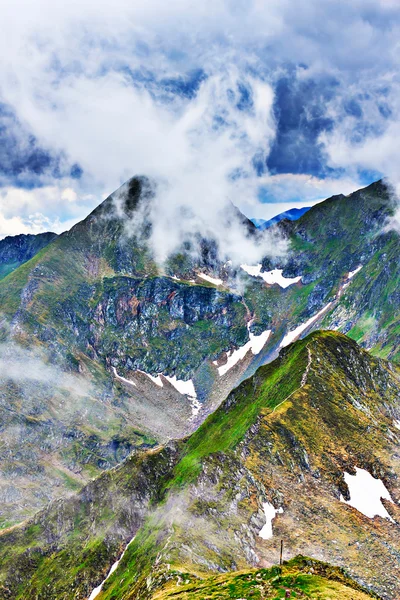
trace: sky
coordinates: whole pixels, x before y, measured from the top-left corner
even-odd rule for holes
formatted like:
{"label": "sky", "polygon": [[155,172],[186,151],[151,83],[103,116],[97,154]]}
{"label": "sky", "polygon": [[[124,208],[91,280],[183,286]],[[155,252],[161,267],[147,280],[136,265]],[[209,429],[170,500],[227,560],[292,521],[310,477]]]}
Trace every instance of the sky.
{"label": "sky", "polygon": [[0,61],[0,236],[52,230],[60,233],[88,214],[98,203],[134,174],[147,175],[162,183],[163,201],[198,208],[231,201],[250,217],[268,218],[291,207],[307,206],[336,193],[346,194],[384,176],[398,186],[398,141],[400,130],[399,64],[400,60],[400,3],[396,0],[309,0],[300,4],[295,0],[204,0],[200,3],[189,0],[70,0],[6,0],[1,12]]}

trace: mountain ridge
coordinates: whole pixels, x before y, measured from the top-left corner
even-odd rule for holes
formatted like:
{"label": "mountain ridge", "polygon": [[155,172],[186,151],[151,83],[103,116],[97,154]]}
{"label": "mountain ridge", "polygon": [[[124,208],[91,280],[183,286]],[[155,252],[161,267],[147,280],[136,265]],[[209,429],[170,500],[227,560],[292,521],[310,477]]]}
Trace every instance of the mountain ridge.
{"label": "mountain ridge", "polygon": [[[285,259],[265,257],[261,264],[235,268],[219,263],[210,251],[196,262],[185,254],[171,257],[162,270],[155,264],[144,237],[125,236],[125,221],[109,208],[115,205],[111,196],[83,221],[58,238],[0,282],[0,300],[2,308],[2,339],[9,344],[29,348],[29,356],[20,357],[16,382],[4,370],[0,383],[3,434],[10,443],[0,468],[0,521],[3,525],[28,516],[54,495],[69,493],[105,468],[110,468],[137,448],[184,437],[195,430],[240,381],[253,374],[258,367],[274,359],[283,345],[319,327],[342,330],[379,355],[398,362],[400,333],[398,327],[399,235],[384,228],[394,209],[388,188],[380,181],[347,197],[340,195],[317,205],[295,222],[282,221],[274,227],[288,241],[289,249]],[[50,372],[52,399],[45,383],[20,382],[24,361],[31,362],[33,353],[41,365],[55,364],[63,378],[68,374],[68,391],[62,390]],[[125,197],[129,182],[117,193],[135,217],[142,187],[141,178],[130,180],[133,186],[131,196]],[[19,455],[22,440],[27,440],[23,469],[14,457]],[[6,366],[11,362],[3,345],[1,359]],[[15,501],[23,494],[26,499],[23,508]],[[82,395],[90,410],[84,413]],[[51,457],[42,449],[51,447]],[[145,195],[154,192],[146,187]]]}
{"label": "mountain ridge", "polygon": [[21,265],[28,261],[34,256],[43,248],[56,238],[57,234],[50,232],[35,234],[22,234],[11,236],[7,236],[0,240],[0,279],[2,279]]}
{"label": "mountain ridge", "polygon": [[[265,568],[277,561],[280,539],[285,539],[285,559],[301,554],[341,566],[362,585],[384,598],[393,599],[398,591],[395,557],[399,552],[400,499],[397,483],[400,474],[396,451],[399,438],[395,423],[400,416],[399,370],[361,350],[355,342],[336,332],[317,332],[283,349],[280,356],[234,390],[191,437],[130,457],[120,466],[105,473],[69,500],[58,501],[26,523],[0,535],[0,597],[17,598],[23,597],[48,598],[48,585],[58,598],[86,598],[103,580],[128,543],[123,559],[105,584],[97,599],[155,598],[165,586],[177,585],[184,578],[194,582],[209,577],[211,572],[241,570],[259,565]],[[394,502],[383,502],[394,522],[381,517],[370,519],[343,501],[353,498],[343,473],[353,473],[356,465],[384,483]],[[263,503],[274,508],[271,537],[264,539],[259,535],[265,523]]]}
{"label": "mountain ridge", "polygon": [[252,219],[252,221],[259,229],[263,230],[285,219],[290,221],[297,220],[312,207],[306,207],[298,208],[294,207],[283,212],[278,214],[271,218],[267,220],[263,219]]}

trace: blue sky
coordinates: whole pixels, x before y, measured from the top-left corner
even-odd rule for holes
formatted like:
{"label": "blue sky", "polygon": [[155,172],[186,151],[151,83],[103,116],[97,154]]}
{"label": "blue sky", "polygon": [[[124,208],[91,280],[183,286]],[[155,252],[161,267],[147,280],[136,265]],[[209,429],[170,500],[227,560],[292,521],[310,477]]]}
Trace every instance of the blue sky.
{"label": "blue sky", "polygon": [[168,200],[197,210],[204,197],[234,201],[249,217],[267,218],[292,206],[308,205],[336,193],[348,193],[383,176],[398,185],[399,75],[400,4],[393,0],[309,0],[301,5],[293,0],[220,0],[193,2],[188,0],[106,1],[83,0],[66,5],[58,0],[15,0],[2,10],[3,32],[0,50],[0,235],[69,228],[130,176],[140,172],[167,182],[173,191]]}

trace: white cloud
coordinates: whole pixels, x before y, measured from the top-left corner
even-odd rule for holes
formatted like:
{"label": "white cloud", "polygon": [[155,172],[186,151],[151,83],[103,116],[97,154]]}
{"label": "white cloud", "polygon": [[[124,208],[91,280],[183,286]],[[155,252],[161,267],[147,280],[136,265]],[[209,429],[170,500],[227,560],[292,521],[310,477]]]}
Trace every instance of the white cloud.
{"label": "white cloud", "polygon": [[[327,178],[323,179],[305,174],[289,174],[269,175],[258,180],[261,187],[271,200],[267,203],[256,201],[251,202],[247,199],[241,201],[241,208],[245,213],[253,218],[259,218],[268,219],[282,212],[295,207],[299,208],[313,205],[335,195],[342,194],[346,195],[360,188],[360,183],[357,177]],[[304,198],[308,200],[299,200]]]}
{"label": "white cloud", "polygon": [[[255,207],[248,213],[254,216],[259,209],[256,199],[256,181],[252,179],[232,186],[225,181],[232,164],[246,170],[253,151],[267,152],[274,132],[271,108],[274,81],[287,63],[308,64],[301,77],[324,73],[336,78],[343,91],[338,103],[357,78],[357,88],[361,95],[386,84],[390,87],[398,69],[397,41],[399,37],[400,7],[396,2],[372,0],[332,1],[311,0],[299,10],[295,0],[249,1],[217,0],[194,3],[188,0],[106,1],[82,0],[79,5],[53,0],[16,0],[2,8],[2,35],[0,39],[0,97],[14,107],[18,116],[43,146],[81,165],[85,174],[82,181],[62,181],[59,186],[71,190],[61,203],[59,193],[51,203],[39,192],[35,210],[54,221],[56,209],[61,213],[61,223],[84,216],[90,203],[82,198],[89,193],[99,200],[136,172],[167,179],[174,184],[180,178],[181,190],[197,202],[200,194],[215,202],[220,188],[235,194],[232,199],[243,206]],[[350,191],[349,179],[357,183],[357,168],[366,164],[386,172],[388,161],[376,157],[390,154],[396,135],[397,119],[378,143],[357,147],[348,142],[352,124],[338,117],[338,107],[331,107],[338,121],[331,134],[321,139],[332,166],[352,165],[355,171],[340,182],[321,185],[321,198],[329,190]],[[133,87],[130,73],[154,71],[158,77],[180,75],[193,68],[203,68],[210,78],[193,101],[169,94],[169,104],[162,103],[156,83]],[[227,97],[228,88],[240,80],[247,80],[252,90],[255,114],[237,116]],[[221,114],[227,114],[229,125],[226,135],[214,136],[209,115],[216,115],[215,102]],[[300,191],[315,202],[318,182],[300,183]],[[283,202],[294,187],[288,177],[280,182]],[[13,211],[3,209],[3,218],[9,220],[20,215],[18,202]],[[239,133],[245,137],[244,147],[240,150]],[[182,168],[186,170],[184,184],[179,173]],[[198,126],[204,117],[207,127]],[[80,209],[71,212],[71,205]]]}
{"label": "white cloud", "polygon": [[[267,239],[261,248],[245,236],[239,222],[233,221],[227,224],[227,215],[230,211],[230,202],[240,202],[244,192],[248,202],[257,203],[257,186],[252,161],[253,155],[261,153],[266,155],[275,132],[272,115],[273,93],[269,85],[248,77],[246,83],[254,101],[254,107],[251,113],[244,114],[237,108],[238,98],[237,85],[240,80],[237,72],[233,71],[211,77],[203,83],[195,99],[179,115],[163,124],[163,144],[161,148],[151,143],[151,161],[141,171],[157,179],[157,194],[150,207],[144,206],[153,225],[151,239],[157,259],[162,262],[188,238],[194,243],[193,233],[200,232],[204,236],[218,240],[221,260],[231,260],[235,263],[259,260],[267,251],[282,255],[286,247],[283,241]],[[245,179],[231,177],[239,169]],[[135,219],[131,226],[135,228],[141,219]]]}
{"label": "white cloud", "polygon": [[[79,195],[70,187],[64,187],[60,185],[53,185],[29,190],[9,186],[0,189],[0,238],[9,235],[16,235],[20,233],[31,233],[35,234],[45,231],[52,231],[59,233],[67,229],[81,219],[83,210],[87,212],[96,206],[99,199],[90,195]],[[63,219],[60,219],[60,203],[63,207],[62,211]]]}

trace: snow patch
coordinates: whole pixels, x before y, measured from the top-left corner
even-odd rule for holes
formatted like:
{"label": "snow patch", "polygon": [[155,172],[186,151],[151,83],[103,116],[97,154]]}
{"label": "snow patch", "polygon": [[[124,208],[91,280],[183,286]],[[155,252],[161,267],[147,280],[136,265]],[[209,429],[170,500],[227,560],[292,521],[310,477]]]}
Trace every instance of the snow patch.
{"label": "snow patch", "polygon": [[270,502],[263,503],[263,507],[266,519],[266,523],[259,532],[259,536],[264,539],[269,539],[273,537],[272,522],[278,513],[283,513],[283,508],[275,509],[274,507]]}
{"label": "snow patch", "polygon": [[400,420],[394,420],[394,426],[398,429],[400,430]]}
{"label": "snow patch", "polygon": [[214,278],[203,273],[197,273],[198,277],[202,278],[202,279],[211,283],[218,286],[223,284],[223,281],[220,279]]}
{"label": "snow patch", "polygon": [[94,589],[93,590],[88,599],[89,600],[94,600],[100,593],[102,589],[104,584],[114,572],[117,568],[119,564],[126,552],[131,543],[135,540],[135,535],[129,542],[126,546],[123,552],[120,557],[111,567],[105,579],[103,580],[101,584]]}
{"label": "snow patch", "polygon": [[159,374],[155,377],[150,374],[140,370],[136,371],[145,375],[158,386],[161,387],[163,387],[163,383],[161,378]]}
{"label": "snow patch", "polygon": [[[245,357],[248,351],[251,350],[252,354],[255,355],[259,354],[266,343],[271,333],[271,330],[266,330],[257,336],[249,332],[250,340],[243,346],[235,350],[226,353],[227,355],[227,362],[218,368],[219,377],[228,372],[232,367]],[[217,364],[216,360],[213,364]]]}
{"label": "snow patch", "polygon": [[185,279],[181,277],[176,277],[178,276],[174,275],[170,278],[176,281],[187,283],[195,283],[195,280],[191,279],[192,280],[185,280]]}
{"label": "snow patch", "polygon": [[115,367],[112,367],[113,373],[117,380],[132,385],[136,387],[136,384],[132,381],[125,378],[119,375],[118,374]]}
{"label": "snow patch", "polygon": [[179,380],[174,376],[172,377],[163,375],[167,381],[173,385],[177,391],[183,395],[189,396],[193,398],[197,398],[197,396],[193,382],[191,379],[187,381]]}
{"label": "snow patch", "polygon": [[287,278],[282,275],[283,269],[276,269],[266,272],[261,272],[262,265],[260,263],[254,266],[244,264],[240,265],[242,269],[250,275],[254,277],[259,277],[263,279],[266,283],[270,285],[277,284],[282,288],[286,288],[291,285],[297,283],[302,280],[300,276],[293,278]]}
{"label": "snow patch", "polygon": [[343,495],[339,496],[341,501],[351,506],[369,518],[376,516],[380,516],[394,522],[381,501],[382,498],[394,503],[389,492],[381,480],[373,477],[368,471],[356,467],[356,475],[351,475],[345,471],[344,476],[345,481],[349,489],[350,497],[349,501],[344,500]]}
{"label": "snow patch", "polygon": [[327,311],[332,304],[332,302],[330,302],[312,317],[292,331],[287,333],[284,337],[280,344],[280,347],[285,347],[294,341],[311,325],[322,315]]}
{"label": "snow patch", "polygon": [[362,265],[359,265],[354,271],[350,271],[348,274],[348,279],[352,279],[362,268]]}
{"label": "snow patch", "polygon": [[[136,373],[141,373],[147,377],[160,388],[164,386],[162,378],[163,376],[180,394],[188,396],[191,403],[192,411],[192,418],[198,415],[201,408],[201,404],[197,399],[197,394],[192,380],[185,381],[176,379],[176,376],[171,377],[160,374],[154,376],[141,370],[137,370]],[[114,366],[112,367],[115,377],[119,380],[123,382],[137,387],[136,383],[123,377],[119,376]]]}

